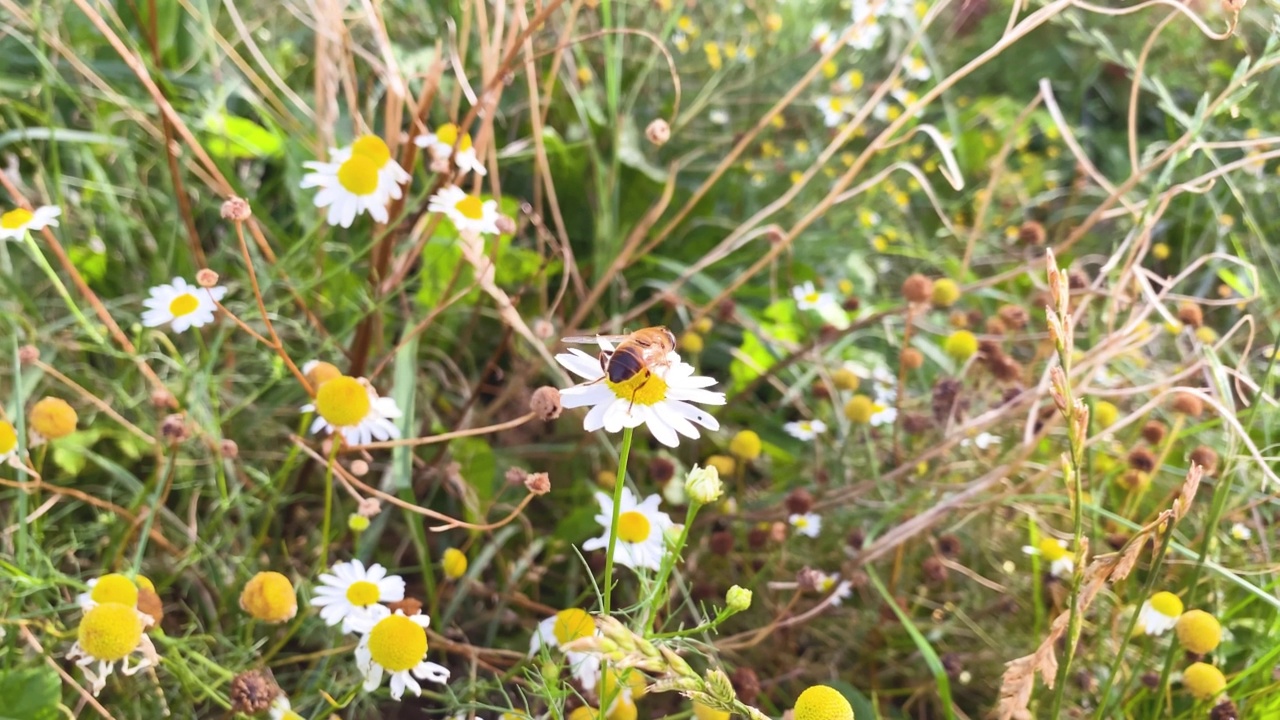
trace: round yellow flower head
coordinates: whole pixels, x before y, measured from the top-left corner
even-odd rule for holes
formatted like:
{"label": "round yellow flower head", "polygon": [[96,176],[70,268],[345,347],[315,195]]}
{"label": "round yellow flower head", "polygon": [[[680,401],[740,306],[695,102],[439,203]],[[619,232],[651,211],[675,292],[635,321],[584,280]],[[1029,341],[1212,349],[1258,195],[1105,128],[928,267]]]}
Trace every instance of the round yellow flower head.
{"label": "round yellow flower head", "polygon": [[86,654],[100,661],[113,662],[123,659],[137,648],[141,640],[143,629],[143,622],[136,609],[132,606],[109,602],[99,604],[86,612],[81,620],[78,631],[78,639],[80,646]]}
{"label": "round yellow flower head", "polygon": [[1104,400],[1099,400],[1094,405],[1092,414],[1094,421],[1094,427],[1100,429],[1104,429],[1109,427],[1115,423],[1118,418],[1118,408],[1113,404]]}
{"label": "round yellow flower head", "polygon": [[90,593],[90,599],[99,604],[108,603],[124,605],[130,607],[136,607],[138,600],[138,587],[123,574],[111,573],[97,579]]}
{"label": "round yellow flower head", "polygon": [[[736,461],[731,457],[723,455],[712,455],[706,459],[705,464],[710,467],[715,467],[720,477],[733,477],[736,470]],[[611,486],[614,480],[611,478]]]}
{"label": "round yellow flower head", "polygon": [[341,371],[334,365],[327,362],[319,361],[312,364],[307,370],[305,374],[309,382],[315,387],[319,387],[328,381],[342,376]]}
{"label": "round yellow flower head", "polygon": [[700,702],[694,701],[693,706],[694,717],[698,720],[729,720],[730,714],[729,712],[712,708]]}
{"label": "round yellow flower head", "polygon": [[1156,243],[1151,248],[1151,255],[1157,260],[1162,261],[1167,259],[1171,253],[1170,247],[1164,243]]}
{"label": "round yellow flower head", "polygon": [[1211,344],[1217,342],[1219,335],[1214,329],[1208,326],[1201,326],[1194,331],[1195,336],[1202,344]]}
{"label": "round yellow flower head", "polygon": [[794,720],[854,720],[852,707],[844,696],[831,687],[823,685],[816,685],[808,688],[798,697],[794,710]]}
{"label": "round yellow flower head", "polygon": [[843,390],[852,391],[856,391],[860,385],[860,378],[854,371],[847,368],[840,368],[834,372],[832,378],[837,388]]}
{"label": "round yellow flower head", "polygon": [[931,302],[935,307],[944,308],[952,306],[960,297],[961,292],[958,285],[953,279],[943,277],[934,282],[931,298]]}
{"label": "round yellow flower head", "polygon": [[316,393],[315,404],[317,412],[334,427],[350,427],[358,425],[369,413],[371,406],[368,390],[357,379],[347,376],[340,376],[329,380],[320,385]]}
{"label": "round yellow flower head", "polygon": [[875,411],[874,403],[870,397],[866,395],[859,394],[854,396],[844,405],[844,412],[847,419],[856,424],[868,424]]}
{"label": "round yellow flower head", "polygon": [[351,513],[348,518],[348,529],[355,533],[362,533],[370,527],[371,522],[369,518],[356,513]]}
{"label": "round yellow flower head", "polygon": [[1224,675],[1218,668],[1203,662],[1198,662],[1189,666],[1183,673],[1183,685],[1196,698],[1202,700],[1213,700],[1225,690],[1226,682]]}
{"label": "round yellow flower head", "polygon": [[1182,614],[1184,607],[1180,598],[1176,595],[1167,591],[1162,591],[1153,594],[1149,600],[1151,607],[1163,615],[1170,618],[1177,618]]}
{"label": "round yellow flower head", "polygon": [[280,573],[267,571],[258,573],[247,582],[241,594],[239,602],[242,609],[253,617],[264,622],[275,624],[290,620],[296,615],[297,609],[296,593],[289,579]]}
{"label": "round yellow flower head", "polygon": [[449,548],[444,551],[442,561],[442,568],[446,576],[450,579],[457,579],[461,577],[466,573],[468,566],[468,560],[465,554],[456,548]]}
{"label": "round yellow flower head", "polygon": [[394,673],[412,669],[422,662],[429,647],[425,629],[404,615],[398,613],[383,618],[369,631],[368,648],[371,659],[386,670]]}
{"label": "round yellow flower head", "polygon": [[580,706],[569,713],[567,720],[597,720],[599,713],[598,709],[586,706]]}
{"label": "round yellow flower head", "polygon": [[45,397],[36,403],[32,408],[29,419],[30,427],[41,436],[50,440],[55,440],[69,435],[76,430],[77,414],[73,407],[62,399],[51,397]]}
{"label": "round yellow flower head", "polygon": [[704,317],[699,319],[692,325],[691,329],[696,332],[702,335],[708,334],[714,327],[713,321],[709,317]]}
{"label": "round yellow flower head", "polygon": [[966,330],[956,330],[945,339],[943,349],[946,354],[956,360],[962,362],[968,359],[978,351],[978,340],[974,334]]}
{"label": "round yellow flower head", "polygon": [[1037,545],[1037,549],[1041,556],[1050,562],[1054,562],[1068,556],[1068,550],[1060,542],[1053,538],[1042,538]]}
{"label": "round yellow flower head", "polygon": [[1209,613],[1198,609],[1183,613],[1176,624],[1175,629],[1179,641],[1188,651],[1199,654],[1205,654],[1212,651],[1219,645],[1221,638],[1221,626],[1217,619]]}
{"label": "round yellow flower head", "polygon": [[552,633],[558,644],[562,646],[576,640],[591,636],[595,630],[595,622],[589,614],[578,608],[568,608],[557,613]]}
{"label": "round yellow flower head", "polygon": [[636,705],[633,699],[625,696],[620,696],[616,701],[612,709],[607,716],[607,720],[637,720],[638,712]]}
{"label": "round yellow flower head", "polygon": [[746,461],[750,461],[759,457],[762,451],[762,443],[758,434],[750,430],[742,430],[735,435],[730,442],[729,449],[732,454],[739,459]]}
{"label": "round yellow flower head", "polygon": [[13,425],[0,419],[0,460],[17,449],[17,436]]}
{"label": "round yellow flower head", "polygon": [[691,330],[686,332],[679,338],[679,347],[683,350],[694,355],[700,354],[703,350],[705,345],[704,340],[701,335]]}
{"label": "round yellow flower head", "polygon": [[632,668],[619,669],[610,665],[602,674],[598,691],[599,697],[603,699],[612,699],[618,696],[618,679],[621,675],[623,689],[630,689],[632,698],[639,699],[647,693],[647,682],[645,677],[639,670]]}

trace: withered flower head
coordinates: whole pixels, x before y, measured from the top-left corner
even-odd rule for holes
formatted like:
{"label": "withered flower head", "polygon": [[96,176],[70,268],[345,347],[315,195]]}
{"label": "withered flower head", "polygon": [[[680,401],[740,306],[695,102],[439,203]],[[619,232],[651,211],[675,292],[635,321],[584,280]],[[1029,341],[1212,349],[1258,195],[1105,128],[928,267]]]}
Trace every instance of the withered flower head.
{"label": "withered flower head", "polygon": [[1128,463],[1130,467],[1141,472],[1146,473],[1152,472],[1155,468],[1156,459],[1151,450],[1145,447],[1136,447],[1128,454]]}
{"label": "withered flower head", "polygon": [[1177,317],[1179,321],[1194,328],[1198,328],[1202,326],[1204,321],[1203,312],[1200,306],[1190,301],[1184,301],[1178,306]]}
{"label": "withered flower head", "polygon": [[271,671],[265,670],[249,670],[234,677],[231,683],[229,693],[233,712],[254,715],[267,711],[280,692]]}
{"label": "withered flower head", "polygon": [[562,411],[560,392],[557,388],[550,386],[542,386],[533,392],[530,402],[530,410],[537,417],[545,421],[553,420],[559,417]]}
{"label": "withered flower head", "polygon": [[803,488],[798,488],[791,491],[786,498],[785,502],[788,512],[794,514],[803,514],[809,512],[812,508],[814,503],[814,499],[811,493],[807,490]]}
{"label": "withered flower head", "polygon": [[676,466],[674,462],[670,457],[663,455],[655,455],[650,458],[648,466],[650,478],[658,485],[663,485],[674,477]]}
{"label": "withered flower head", "polygon": [[924,357],[921,351],[913,347],[909,347],[902,350],[900,356],[900,361],[903,367],[909,371],[915,370],[921,367],[924,362]]}
{"label": "withered flower head", "polygon": [[1030,318],[1028,311],[1024,308],[1017,305],[1008,304],[1001,307],[998,311],[999,316],[1009,329],[1020,330],[1024,328],[1028,325]]}
{"label": "withered flower head", "polygon": [[962,548],[962,544],[959,538],[953,534],[945,534],[937,538],[937,548],[939,553],[944,556],[950,558],[954,558],[958,556]]}
{"label": "withered flower head", "polygon": [[1027,220],[1020,226],[1018,236],[1018,241],[1026,245],[1042,245],[1046,240],[1046,231],[1042,223],[1034,220]]}
{"label": "withered flower head", "polygon": [[1198,418],[1204,412],[1204,404],[1202,399],[1198,396],[1194,394],[1186,392],[1176,394],[1173,400],[1172,407],[1174,412],[1186,415],[1192,418]]}
{"label": "withered flower head", "polygon": [[1167,427],[1163,422],[1156,420],[1149,420],[1144,425],[1141,431],[1141,434],[1144,440],[1153,446],[1158,445],[1164,440],[1167,432]]}
{"label": "withered flower head", "polygon": [[1215,472],[1219,457],[1217,452],[1208,446],[1201,445],[1195,448],[1190,452],[1188,457],[1189,461],[1203,467],[1205,473],[1211,475]]}
{"label": "withered flower head", "polygon": [[929,278],[919,273],[909,276],[903,283],[901,289],[902,297],[910,303],[924,303],[930,301],[933,293],[933,281]]}
{"label": "withered flower head", "polygon": [[931,555],[922,560],[921,571],[926,582],[932,584],[940,584],[946,581],[948,574],[948,570],[939,556]]}

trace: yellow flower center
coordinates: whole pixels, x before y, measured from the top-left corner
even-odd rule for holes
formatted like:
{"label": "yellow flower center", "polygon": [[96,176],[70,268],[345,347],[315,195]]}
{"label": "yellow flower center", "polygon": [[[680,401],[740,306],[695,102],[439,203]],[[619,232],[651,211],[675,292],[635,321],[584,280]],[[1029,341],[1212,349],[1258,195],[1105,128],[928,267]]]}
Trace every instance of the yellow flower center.
{"label": "yellow flower center", "polygon": [[820,294],[816,292],[812,292],[805,295],[804,298],[807,303],[817,303],[820,297]]}
{"label": "yellow flower center", "polygon": [[130,607],[136,606],[138,599],[138,589],[128,578],[121,574],[113,573],[99,577],[90,594],[91,599],[96,603],[101,604],[107,603],[124,605]]}
{"label": "yellow flower center", "polygon": [[420,664],[428,649],[427,637],[424,629],[404,615],[390,615],[377,623],[369,633],[368,646],[372,660],[386,670],[392,672],[399,672],[409,670]]}
{"label": "yellow flower center", "polygon": [[0,456],[3,456],[15,450],[17,445],[17,436],[13,425],[5,421],[0,421]]}
{"label": "yellow flower center", "polygon": [[341,164],[337,173],[338,180],[342,187],[352,194],[359,196],[371,195],[376,189],[378,184],[378,166],[368,156],[353,153],[350,158]]}
{"label": "yellow flower center", "polygon": [[30,211],[22,208],[18,208],[0,215],[0,228],[7,230],[14,230],[23,227],[32,220],[34,214]]}
{"label": "yellow flower center", "polygon": [[367,389],[357,380],[348,376],[339,376],[320,385],[317,391],[315,404],[318,412],[333,427],[346,427],[358,425],[370,413],[371,405]]}
{"label": "yellow flower center", "polygon": [[829,109],[836,112],[839,112],[843,110],[844,103],[842,99],[833,97],[829,102]]}
{"label": "yellow flower center", "polygon": [[576,608],[570,608],[557,613],[553,629],[553,634],[559,644],[563,645],[576,640],[590,636],[594,630],[595,626],[591,617],[583,610]]}
{"label": "yellow flower center", "polygon": [[619,518],[618,533],[618,538],[624,542],[637,543],[642,542],[649,537],[651,525],[648,519],[642,512],[632,510],[621,514]]}
{"label": "yellow flower center", "polygon": [[33,407],[30,414],[30,422],[33,430],[48,439],[56,439],[64,437],[74,432],[77,420],[77,415],[74,409],[65,401],[59,398],[46,397],[37,402]]}
{"label": "yellow flower center", "polygon": [[346,594],[347,600],[353,605],[362,607],[371,605],[377,602],[380,598],[380,589],[376,584],[368,581],[361,580],[353,583],[348,587]]}
{"label": "yellow flower center", "polygon": [[1183,604],[1179,597],[1167,591],[1163,591],[1154,594],[1150,599],[1150,604],[1153,609],[1166,617],[1175,618],[1181,615],[1183,610]]}
{"label": "yellow flower center", "polygon": [[438,143],[450,146],[454,145],[457,141],[458,133],[458,129],[456,125],[452,123],[448,123],[439,127],[436,132],[436,138]]}
{"label": "yellow flower center", "polygon": [[644,370],[624,382],[614,383],[606,378],[605,382],[618,398],[628,400],[640,405],[653,405],[666,399],[668,386],[664,379],[652,371]]}
{"label": "yellow flower center", "polygon": [[279,572],[259,572],[246,584],[240,597],[240,607],[258,620],[270,623],[281,623],[296,616],[297,606],[296,593],[289,579]]}
{"label": "yellow flower center", "polygon": [[365,135],[354,141],[351,147],[352,154],[367,158],[380,168],[387,164],[390,159],[390,150],[386,143],[379,137],[375,135]]}
{"label": "yellow flower center", "polygon": [[1063,558],[1067,555],[1067,550],[1057,541],[1051,538],[1047,538],[1041,540],[1038,544],[1038,549],[1042,557],[1051,562],[1054,562]]}
{"label": "yellow flower center", "polygon": [[854,715],[850,703],[836,690],[830,687],[822,685],[815,685],[805,690],[797,699],[794,711],[794,720],[854,720]]}
{"label": "yellow flower center", "polygon": [[169,309],[171,314],[175,317],[179,317],[184,316],[193,312],[199,307],[199,299],[194,295],[190,293],[185,293],[175,297],[170,303]]}
{"label": "yellow flower center", "polygon": [[461,215],[471,220],[480,220],[483,216],[483,203],[480,198],[471,195],[467,195],[456,203],[455,208]]}
{"label": "yellow flower center", "polygon": [[466,555],[456,548],[449,548],[444,551],[442,565],[445,576],[451,579],[457,579],[461,577],[467,572],[468,562]]}
{"label": "yellow flower center", "polygon": [[794,526],[799,529],[805,529],[809,527],[810,523],[809,519],[803,515],[796,518],[793,522]]}
{"label": "yellow flower center", "polygon": [[78,639],[81,647],[89,656],[102,661],[113,662],[123,659],[137,647],[141,639],[143,628],[142,621],[134,607],[116,603],[102,603],[87,611],[81,621],[78,632]]}

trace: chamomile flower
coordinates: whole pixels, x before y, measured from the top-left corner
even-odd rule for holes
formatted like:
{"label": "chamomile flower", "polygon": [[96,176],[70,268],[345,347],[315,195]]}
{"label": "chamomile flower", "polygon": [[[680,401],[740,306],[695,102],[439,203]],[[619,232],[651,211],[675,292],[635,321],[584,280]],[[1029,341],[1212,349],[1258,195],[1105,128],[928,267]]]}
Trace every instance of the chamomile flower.
{"label": "chamomile flower", "polygon": [[823,95],[818,97],[815,103],[823,115],[824,125],[829,128],[841,125],[848,118],[852,103],[846,97],[829,95]]}
{"label": "chamomile flower", "polygon": [[831,25],[825,22],[820,22],[813,27],[810,33],[810,39],[814,46],[823,54],[827,53],[835,44],[838,40],[838,33],[833,32]]}
{"label": "chamomile flower", "polygon": [[[659,510],[660,496],[654,493],[639,503],[629,488],[623,488],[619,510],[615,558],[616,562],[636,570],[642,568],[658,571],[666,549],[665,532],[674,524],[666,513]],[[604,532],[600,537],[589,539],[583,543],[583,550],[590,551],[607,548],[613,520],[613,499],[605,492],[596,492],[596,498],[602,511],[594,518],[603,526]]]}
{"label": "chamomile flower", "polygon": [[[567,608],[540,622],[531,637],[529,655],[531,657],[540,653],[543,647],[560,648],[576,640],[594,636],[599,634],[594,622],[589,614],[579,608]],[[587,691],[593,690],[600,676],[600,663],[598,655],[571,651],[564,651],[572,673]]]}
{"label": "chamomile flower", "polygon": [[140,318],[145,327],[157,327],[168,324],[174,332],[183,332],[192,327],[198,328],[213,322],[217,305],[227,293],[226,287],[205,288],[189,284],[182,277],[175,277],[171,284],[162,284],[150,289],[148,298],[142,302],[146,309]]}
{"label": "chamomile flower", "polygon": [[860,20],[856,20],[851,27],[851,31],[846,40],[846,45],[857,50],[868,50],[874,47],[882,34],[884,28],[873,15]]}
{"label": "chamomile flower", "polygon": [[[438,127],[435,132],[429,132],[414,139],[415,145],[426,150],[433,159],[442,160],[453,159],[455,165],[462,171],[470,171],[480,175],[486,175],[486,169],[477,157],[470,133],[463,133],[459,139],[458,127],[452,123],[447,123]],[[456,153],[453,147],[457,144]]]}
{"label": "chamomile flower", "polygon": [[930,79],[932,75],[930,68],[923,58],[919,57],[912,57],[907,61],[904,69],[908,78],[918,81],[926,81]]}
{"label": "chamomile flower", "polygon": [[366,568],[359,559],[348,562],[337,562],[330,568],[330,572],[321,574],[311,605],[320,608],[320,617],[330,626],[342,623],[342,632],[353,632],[356,618],[368,617],[375,613],[379,603],[397,602],[404,599],[405,583],[401,576],[389,575],[382,565],[375,563]]}
{"label": "chamomile flower", "polygon": [[1063,578],[1070,576],[1074,571],[1074,559],[1072,554],[1069,550],[1066,542],[1052,538],[1042,538],[1036,547],[1023,546],[1022,551],[1029,555],[1038,555],[1050,563],[1049,573],[1054,577]]}
{"label": "chamomile flower", "polygon": [[803,691],[797,699],[792,714],[795,720],[854,720],[854,713],[848,700],[838,691],[831,687],[823,685],[814,685]]}
{"label": "chamomile flower", "polygon": [[[569,371],[583,378],[587,382],[560,391],[563,408],[591,407],[584,420],[584,429],[589,432],[602,428],[611,433],[645,424],[658,441],[669,447],[678,447],[680,434],[693,440],[701,436],[695,424],[714,431],[719,429],[718,420],[691,404],[721,405],[725,404],[725,394],[704,389],[716,383],[713,378],[695,375],[693,366],[681,361],[677,353],[669,353],[664,364],[651,367],[622,382],[614,382],[605,376],[599,359],[575,348],[556,356],[556,360]],[[613,344],[600,339],[599,344],[603,351],[613,352]]]}
{"label": "chamomile flower", "polygon": [[499,217],[496,200],[483,201],[478,197],[467,193],[456,185],[447,185],[430,197],[428,209],[433,212],[444,213],[459,231],[472,231],[485,234],[499,234],[497,223]]}
{"label": "chamomile flower", "polygon": [[[1246,525],[1240,522],[1236,522],[1232,526],[1230,530],[1231,537],[1238,542],[1247,542],[1251,540],[1253,536],[1252,530]],[[4,450],[0,447],[0,454]]]}
{"label": "chamomile flower", "polygon": [[268,710],[269,716],[269,720],[303,720],[302,716],[292,710],[291,703],[289,699],[284,695],[280,693],[272,702]]}
{"label": "chamomile flower", "polygon": [[813,282],[806,282],[803,285],[792,287],[792,295],[797,303],[797,307],[801,310],[819,310],[825,306],[834,306],[837,302],[832,294],[817,291]]}
{"label": "chamomile flower", "polygon": [[815,439],[819,435],[825,433],[827,426],[822,420],[814,419],[816,420],[805,420],[789,422],[784,425],[784,429],[787,433],[796,438],[805,441],[810,441]]}
{"label": "chamomile flower", "polygon": [[140,585],[149,589],[155,590],[148,579],[139,576],[137,584],[126,576],[118,573],[111,573],[89,580],[86,584],[87,590],[76,597],[77,604],[84,610],[88,610],[101,603],[115,603],[133,607],[137,605]]}
{"label": "chamomile flower", "polygon": [[330,150],[330,162],[308,161],[303,166],[313,171],[303,176],[300,188],[321,188],[313,200],[315,207],[328,207],[327,223],[349,228],[359,213],[366,212],[377,222],[386,223],[389,218],[386,206],[389,200],[402,197],[401,185],[412,178],[390,155],[389,149],[380,137],[365,134],[346,148]]}
{"label": "chamomile flower", "polygon": [[[113,602],[103,602],[86,611],[80,622],[77,640],[66,656],[79,666],[90,683],[95,696],[104,688],[107,678],[113,671],[117,662],[121,663],[120,672],[128,677],[154,662],[154,650],[143,632],[152,619],[132,606]],[[144,656],[137,664],[130,666],[128,657],[140,649]]]}
{"label": "chamomile flower", "polygon": [[1139,612],[1138,622],[1146,635],[1158,636],[1175,627],[1179,618],[1183,612],[1183,604],[1180,598],[1172,593],[1166,591],[1162,591],[1154,594],[1143,604]]}
{"label": "chamomile flower", "polygon": [[329,433],[340,432],[347,445],[364,445],[375,439],[382,441],[399,437],[399,428],[390,420],[402,416],[393,398],[380,397],[365,379],[342,376],[326,381],[316,389],[315,401],[301,407],[302,412],[316,411],[317,415],[311,426],[311,433],[325,431]]}
{"label": "chamomile flower", "polygon": [[799,534],[812,538],[817,538],[821,531],[822,520],[820,515],[811,512],[800,514],[791,514],[789,517],[789,523],[795,530]]}
{"label": "chamomile flower", "polygon": [[47,227],[55,227],[59,224],[57,219],[61,214],[61,209],[55,206],[41,206],[32,211],[24,208],[16,208],[0,215],[0,241],[7,240],[22,240],[28,231],[42,230]]}
{"label": "chamomile flower", "polygon": [[833,574],[823,573],[817,585],[817,590],[824,595],[831,593],[832,597],[831,604],[838,606],[842,604],[845,599],[851,596],[852,592],[852,583],[848,581],[840,581],[840,574]]}
{"label": "chamomile flower", "polygon": [[898,411],[895,407],[889,406],[879,403],[874,403],[872,407],[873,411],[869,419],[869,424],[873,427],[877,427],[885,425],[891,425],[896,422]]}
{"label": "chamomile flower", "polygon": [[967,447],[972,445],[981,450],[985,450],[994,445],[1000,444],[1003,440],[998,436],[987,432],[983,432],[972,438],[963,438],[960,443],[961,447]]}
{"label": "chamomile flower", "polygon": [[429,617],[423,614],[405,615],[400,609],[393,613],[383,610],[353,618],[353,629],[363,635],[355,651],[357,667],[365,677],[363,687],[366,692],[371,692],[381,685],[384,674],[388,674],[391,698],[399,701],[407,688],[416,696],[421,696],[421,687],[418,680],[427,680],[437,683],[446,683],[451,675],[448,669],[436,663],[424,660],[428,647],[426,629],[430,623]]}
{"label": "chamomile flower", "polygon": [[15,456],[18,448],[18,439],[16,431],[12,424],[4,420],[0,420],[0,462],[4,462]]}

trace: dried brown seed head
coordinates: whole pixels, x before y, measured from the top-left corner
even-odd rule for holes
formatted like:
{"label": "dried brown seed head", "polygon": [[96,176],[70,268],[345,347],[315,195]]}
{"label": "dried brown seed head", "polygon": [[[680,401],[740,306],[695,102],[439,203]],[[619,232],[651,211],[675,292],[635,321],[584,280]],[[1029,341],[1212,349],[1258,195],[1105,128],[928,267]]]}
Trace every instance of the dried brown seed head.
{"label": "dried brown seed head", "polygon": [[919,273],[910,276],[903,282],[901,290],[902,297],[910,303],[923,303],[930,302],[933,291],[933,280]]}
{"label": "dried brown seed head", "polygon": [[666,120],[659,118],[654,120],[647,126],[645,134],[647,139],[656,146],[661,146],[665,144],[669,141],[671,134],[671,130],[669,125]]}
{"label": "dried brown seed head", "polygon": [[559,417],[562,412],[562,406],[560,392],[557,388],[550,386],[543,386],[535,390],[530,401],[530,409],[537,417],[545,421],[553,420]]}
{"label": "dried brown seed head", "polygon": [[221,207],[221,216],[223,219],[230,220],[237,222],[242,222],[250,218],[252,214],[251,207],[247,200],[233,196],[224,202]]}

